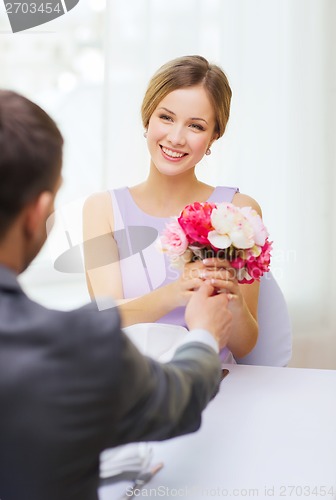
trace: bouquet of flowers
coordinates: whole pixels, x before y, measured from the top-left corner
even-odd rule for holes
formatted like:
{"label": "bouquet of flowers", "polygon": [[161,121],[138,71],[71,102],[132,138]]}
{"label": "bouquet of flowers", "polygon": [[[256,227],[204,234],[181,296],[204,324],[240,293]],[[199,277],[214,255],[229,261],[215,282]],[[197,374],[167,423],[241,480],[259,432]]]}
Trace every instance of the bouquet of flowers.
{"label": "bouquet of flowers", "polygon": [[236,276],[239,283],[251,283],[255,280],[259,280],[262,275],[269,270],[272,244],[268,239],[268,233],[258,213],[250,207],[239,207],[227,202],[222,203],[196,202],[183,208],[179,217],[175,217],[167,225],[160,238],[162,250],[167,253],[173,263],[180,264],[211,257],[217,257],[229,260],[236,272]]}

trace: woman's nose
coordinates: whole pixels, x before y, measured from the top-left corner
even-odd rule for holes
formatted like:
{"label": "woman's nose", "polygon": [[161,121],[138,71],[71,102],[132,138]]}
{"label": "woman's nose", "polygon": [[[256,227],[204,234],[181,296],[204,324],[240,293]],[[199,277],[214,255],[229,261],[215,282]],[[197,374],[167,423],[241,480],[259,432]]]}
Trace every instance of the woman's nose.
{"label": "woman's nose", "polygon": [[167,137],[169,141],[172,145],[184,145],[186,141],[184,132],[183,128],[177,125],[172,127],[171,128]]}

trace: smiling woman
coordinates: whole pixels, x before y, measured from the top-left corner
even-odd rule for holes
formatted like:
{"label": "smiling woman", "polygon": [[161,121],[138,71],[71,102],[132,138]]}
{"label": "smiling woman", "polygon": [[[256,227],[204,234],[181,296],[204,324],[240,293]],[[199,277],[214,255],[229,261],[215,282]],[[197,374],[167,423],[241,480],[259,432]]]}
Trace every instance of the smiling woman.
{"label": "smiling woman", "polygon": [[215,130],[215,114],[207,93],[202,84],[191,87],[183,88],[172,91],[163,99],[150,117],[147,127],[147,144],[151,159],[151,168],[167,175],[177,175],[195,167],[210,148],[212,143],[217,137]]}
{"label": "smiling woman", "polygon": [[[309,361],[303,365],[310,339],[315,345],[309,350],[315,366],[336,368],[336,346],[334,333],[336,329],[336,282],[330,270],[335,267],[336,251],[336,232],[330,233],[330,228],[335,226],[336,210],[335,199],[336,115],[336,61],[335,54],[336,32],[336,3],[330,0],[284,0],[271,2],[267,0],[230,2],[221,0],[172,0],[168,2],[110,0],[107,7],[109,38],[107,58],[108,92],[107,154],[110,159],[107,164],[106,185],[116,187],[141,181],[147,173],[147,154],[139,129],[137,114],[147,79],[158,66],[178,55],[200,53],[225,68],[234,91],[228,128],[223,139],[213,145],[211,156],[205,158],[197,170],[198,178],[209,184],[238,186],[258,200],[263,207],[264,219],[274,241],[272,269],[287,299],[292,319],[295,344],[297,339],[301,343],[294,350],[294,366],[313,366]],[[319,245],[317,262],[316,245],[312,245],[312,226],[315,241],[329,243]],[[121,113],[132,118],[116,121],[115,116]],[[116,78],[116,70],[119,66],[123,73],[123,78]],[[330,362],[326,363],[320,357],[322,349]]]}
{"label": "smiling woman", "polygon": [[[125,325],[155,321],[185,326],[184,309],[190,298],[205,278],[211,280],[216,290],[230,294],[232,298],[230,307],[233,317],[233,326],[228,347],[232,353],[227,353],[227,360],[246,356],[255,346],[258,335],[257,312],[259,284],[239,285],[236,276],[230,273],[230,262],[213,259],[206,265],[200,261],[188,263],[181,274],[171,267],[168,259],[157,251],[154,245],[134,255],[125,252],[121,229],[128,229],[133,226],[150,226],[161,232],[170,216],[177,216],[185,206],[196,201],[231,202],[238,206],[250,205],[261,214],[259,205],[251,198],[238,192],[238,188],[214,187],[198,180],[194,169],[205,155],[210,153],[212,143],[223,135],[229,117],[231,92],[227,77],[219,66],[210,63],[202,56],[186,56],[172,60],[161,67],[150,80],[142,105],[142,119],[150,157],[149,175],[145,181],[137,185],[95,194],[86,201],[84,209],[84,239],[91,242],[86,248],[87,281],[91,297],[111,296],[118,300]],[[91,264],[95,255],[106,252],[101,246],[102,235],[107,235],[103,240],[119,254],[119,261],[102,267],[92,268]],[[97,246],[92,245],[92,241],[97,241]]]}

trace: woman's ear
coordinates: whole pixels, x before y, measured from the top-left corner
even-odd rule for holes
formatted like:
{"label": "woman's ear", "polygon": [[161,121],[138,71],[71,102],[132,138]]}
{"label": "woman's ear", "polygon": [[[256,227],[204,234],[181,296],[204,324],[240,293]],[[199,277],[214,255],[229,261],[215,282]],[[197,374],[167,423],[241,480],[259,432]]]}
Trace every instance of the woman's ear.
{"label": "woman's ear", "polygon": [[219,134],[214,134],[209,143],[208,146],[207,150],[210,150],[211,147],[214,142],[219,138],[218,135]]}
{"label": "woman's ear", "polygon": [[211,146],[215,141],[219,139],[219,138],[218,134],[214,134],[214,135],[211,140],[209,146],[210,148]]}

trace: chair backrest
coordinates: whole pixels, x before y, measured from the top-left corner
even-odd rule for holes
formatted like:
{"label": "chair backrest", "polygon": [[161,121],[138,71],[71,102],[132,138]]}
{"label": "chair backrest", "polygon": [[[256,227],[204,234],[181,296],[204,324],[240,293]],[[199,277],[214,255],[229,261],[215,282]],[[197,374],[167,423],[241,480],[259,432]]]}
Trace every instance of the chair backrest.
{"label": "chair backrest", "polygon": [[258,307],[258,312],[259,334],[257,343],[253,350],[246,356],[236,361],[240,364],[274,366],[286,366],[290,360],[292,352],[292,332],[291,323],[286,302],[282,292],[272,273],[268,272],[260,279],[260,289]]}

